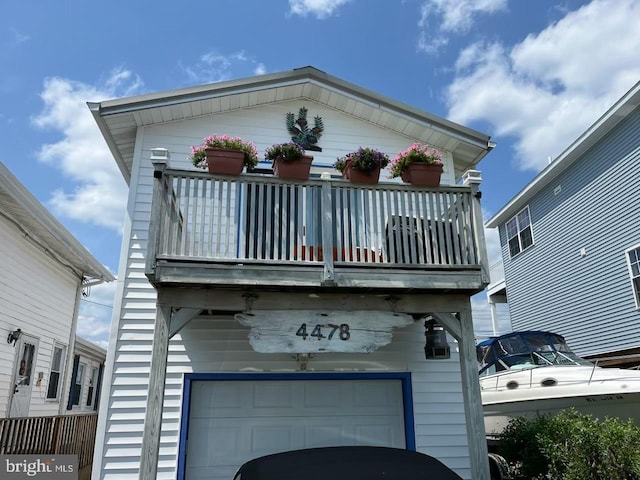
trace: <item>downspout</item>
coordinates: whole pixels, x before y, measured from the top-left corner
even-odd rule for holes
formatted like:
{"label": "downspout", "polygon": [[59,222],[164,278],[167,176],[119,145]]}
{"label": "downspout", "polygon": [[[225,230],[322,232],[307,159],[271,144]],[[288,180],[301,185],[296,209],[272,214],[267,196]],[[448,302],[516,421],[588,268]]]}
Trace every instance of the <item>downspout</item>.
{"label": "downspout", "polygon": [[72,369],[71,369],[74,356],[76,333],[79,313],[80,301],[82,293],[83,283],[82,284],[83,278],[81,277],[78,285],[69,339],[65,367],[65,373],[63,380],[62,390],[63,394],[59,404],[59,415],[63,415],[66,410],[66,405],[68,401],[68,395],[70,395],[69,386],[71,381]]}

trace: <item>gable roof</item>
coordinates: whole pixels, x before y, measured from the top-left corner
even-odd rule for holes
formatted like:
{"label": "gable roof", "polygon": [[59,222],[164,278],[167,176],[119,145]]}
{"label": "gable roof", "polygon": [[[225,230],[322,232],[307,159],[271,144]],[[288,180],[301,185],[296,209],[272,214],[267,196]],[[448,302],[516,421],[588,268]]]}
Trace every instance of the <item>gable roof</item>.
{"label": "gable roof", "polygon": [[22,232],[61,263],[72,269],[77,275],[93,279],[97,283],[113,281],[115,277],[83,247],[79,242],[17,179],[6,167],[1,161],[0,163],[0,215],[16,225]]}
{"label": "gable roof", "polygon": [[506,222],[529,203],[530,199],[544,188],[564,171],[581,158],[584,153],[598,142],[620,122],[631,114],[640,104],[640,82],[638,82],[590,127],[544,169],[514,197],[484,224],[489,228],[494,228]]}
{"label": "gable roof", "polygon": [[315,68],[308,66],[288,71],[138,96],[88,104],[101,131],[126,181],[130,182],[130,176],[137,128],[225,112],[300,99],[306,99],[348,114],[355,118],[452,152],[457,179],[468,169],[473,168],[495,146],[486,135],[337,78]]}

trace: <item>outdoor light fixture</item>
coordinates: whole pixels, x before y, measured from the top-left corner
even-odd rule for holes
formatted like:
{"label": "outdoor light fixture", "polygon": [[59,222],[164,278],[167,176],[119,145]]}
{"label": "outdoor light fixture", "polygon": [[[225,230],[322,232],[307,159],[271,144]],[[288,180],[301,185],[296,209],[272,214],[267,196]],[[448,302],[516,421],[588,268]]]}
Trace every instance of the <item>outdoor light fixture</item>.
{"label": "outdoor light fixture", "polygon": [[447,339],[446,332],[442,326],[437,324],[434,320],[426,320],[425,325],[426,333],[425,331],[426,342],[424,350],[425,350],[425,359],[446,359],[450,358],[450,348]]}
{"label": "outdoor light fixture", "polygon": [[22,333],[21,329],[19,328],[14,331],[9,333],[8,337],[7,338],[7,343],[9,344],[13,343],[15,347],[15,344],[20,337]]}

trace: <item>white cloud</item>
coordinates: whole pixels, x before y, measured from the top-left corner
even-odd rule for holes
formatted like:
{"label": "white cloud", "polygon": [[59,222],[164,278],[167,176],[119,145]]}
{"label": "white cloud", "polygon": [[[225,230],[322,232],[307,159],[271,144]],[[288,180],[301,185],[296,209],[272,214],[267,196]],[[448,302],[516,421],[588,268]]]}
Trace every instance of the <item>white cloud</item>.
{"label": "white cloud", "polygon": [[106,349],[108,341],[114,296],[116,289],[117,282],[106,283],[91,287],[89,296],[82,298],[78,317],[77,334],[78,335]]}
{"label": "white cloud", "polygon": [[255,68],[254,70],[254,74],[257,75],[262,75],[267,73],[267,70],[264,64],[262,63],[258,63]]}
{"label": "white cloud", "polygon": [[78,186],[71,192],[60,189],[53,192],[49,203],[56,214],[120,231],[122,227],[127,197],[126,185],[114,161],[86,104],[87,101],[97,101],[134,93],[140,90],[142,82],[130,72],[117,69],[101,86],[93,86],[61,78],[47,78],[41,96],[45,107],[32,121],[37,126],[62,133],[62,139],[54,143],[41,146],[36,154],[39,160],[59,168],[63,174]]}
{"label": "white cloud", "polygon": [[252,67],[253,73],[257,75],[266,73],[266,69],[265,65],[247,56],[244,51],[240,51],[229,54],[222,54],[216,51],[212,51],[202,55],[194,65],[184,65],[181,61],[178,65],[187,78],[187,81],[191,84],[213,83],[228,80],[236,76],[233,72],[239,70],[247,70],[247,67]]}
{"label": "white cloud", "polygon": [[24,34],[20,32],[15,29],[11,29],[13,36],[12,43],[14,46],[18,46],[30,40],[32,38],[28,35]]}
{"label": "white cloud", "polygon": [[424,0],[420,8],[420,18],[418,22],[419,31],[418,50],[430,54],[435,54],[444,46],[448,44],[450,35],[454,34],[458,35],[468,32],[479,15],[493,14],[507,9],[507,0]]}
{"label": "white cloud", "polygon": [[290,13],[302,16],[306,16],[309,14],[315,15],[319,19],[323,19],[331,15],[340,7],[351,0],[289,0]]}
{"label": "white cloud", "polygon": [[476,43],[461,52],[456,63],[457,76],[448,89],[449,118],[462,123],[483,120],[492,124],[496,130],[493,137],[516,136],[515,158],[519,168],[541,170],[548,162],[548,156],[556,157],[620,97],[637,82],[640,76],[640,22],[630,22],[629,18],[640,18],[640,3],[634,0],[595,0],[588,5],[567,14],[564,18],[538,34],[531,35],[510,49],[498,43]]}

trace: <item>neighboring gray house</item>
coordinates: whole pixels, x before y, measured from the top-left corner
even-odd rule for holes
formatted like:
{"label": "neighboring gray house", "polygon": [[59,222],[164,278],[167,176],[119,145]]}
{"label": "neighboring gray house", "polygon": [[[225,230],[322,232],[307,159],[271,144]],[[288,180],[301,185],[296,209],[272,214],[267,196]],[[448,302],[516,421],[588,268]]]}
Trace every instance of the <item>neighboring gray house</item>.
{"label": "neighboring gray house", "polygon": [[[484,289],[489,280],[477,172],[469,172],[494,147],[487,136],[306,66],[295,70],[141,96],[88,104],[130,189],[113,322],[102,391],[93,473],[99,479],[229,479],[244,461],[269,453],[315,446],[367,444],[393,446],[435,455],[466,479],[485,480],[489,477],[469,298]],[[309,180],[285,180],[264,171],[224,177],[195,169],[189,159],[190,147],[209,134],[224,134],[254,141],[261,153],[274,143],[289,142],[288,114],[308,108],[309,118],[321,117],[324,126]],[[334,159],[362,146],[376,148],[392,155],[419,140],[444,150],[444,171],[440,187],[427,188],[386,181],[367,186],[332,177]],[[426,345],[425,317],[431,315],[450,332],[450,348],[443,330],[439,351]],[[379,348],[368,332],[385,340]]]}
{"label": "neighboring gray house", "polygon": [[[591,358],[610,358],[604,364],[630,366],[640,364],[640,225],[640,81],[492,218],[485,225],[491,228],[499,228],[504,263],[505,283],[493,282],[488,289],[490,297],[497,302],[508,300],[514,330],[539,329],[551,330],[563,335],[578,354]],[[623,359],[611,359],[623,355],[632,357]]]}

